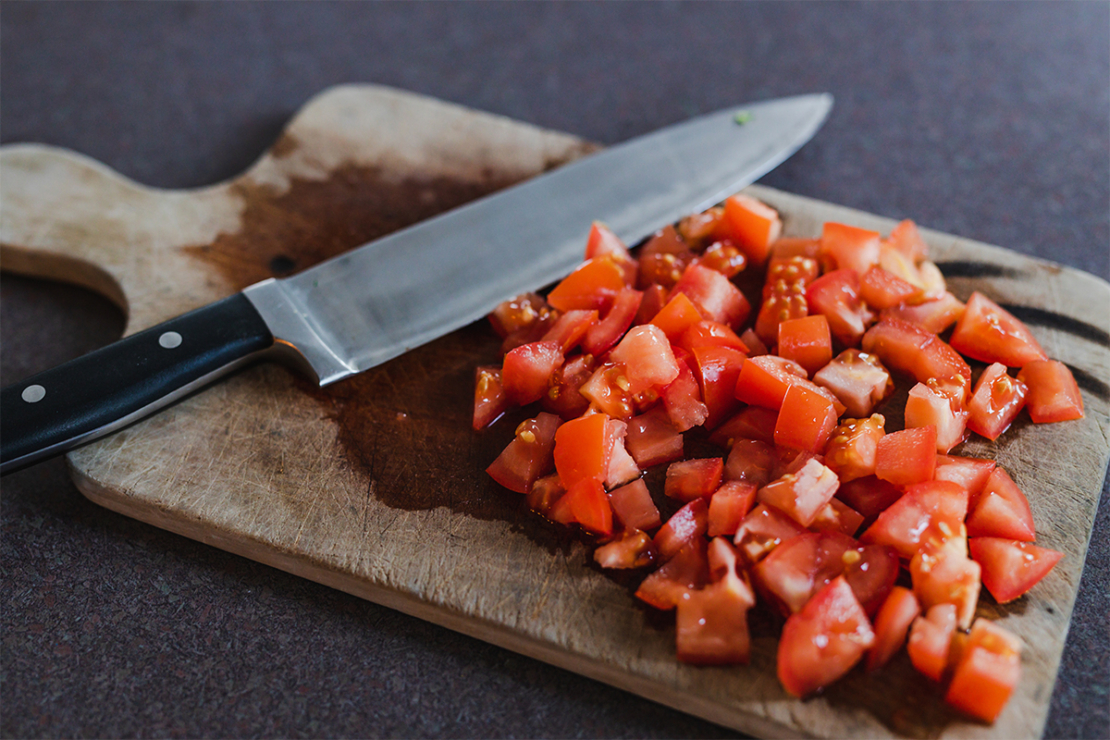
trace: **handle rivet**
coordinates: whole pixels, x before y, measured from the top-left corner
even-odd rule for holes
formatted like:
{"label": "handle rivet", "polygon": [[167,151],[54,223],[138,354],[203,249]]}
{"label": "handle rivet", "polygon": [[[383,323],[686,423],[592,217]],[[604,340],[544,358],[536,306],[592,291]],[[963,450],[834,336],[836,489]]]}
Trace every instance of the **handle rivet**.
{"label": "handle rivet", "polygon": [[172,331],[167,331],[159,337],[158,342],[161,347],[168,349],[172,349],[178,347],[182,342],[182,337],[179,333]]}
{"label": "handle rivet", "polygon": [[21,392],[21,399],[28,403],[36,403],[42,400],[46,394],[46,390],[42,385],[34,384],[27,387]]}

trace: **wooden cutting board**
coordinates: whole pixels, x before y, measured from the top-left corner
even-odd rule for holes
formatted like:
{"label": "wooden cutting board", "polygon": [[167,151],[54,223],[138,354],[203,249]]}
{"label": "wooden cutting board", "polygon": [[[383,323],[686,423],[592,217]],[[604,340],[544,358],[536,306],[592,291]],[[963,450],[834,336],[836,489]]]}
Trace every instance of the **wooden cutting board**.
{"label": "wooden cutting board", "polygon": [[[1050,355],[1072,365],[1083,388],[1088,417],[1080,422],[1034,426],[1024,417],[996,445],[977,438],[957,452],[997,458],[1029,495],[1040,543],[1067,553],[1056,570],[1029,595],[1004,608],[984,597],[979,609],[1025,639],[1024,678],[995,726],[977,725],[944,708],[940,690],[914,672],[904,655],[874,678],[857,671],[819,697],[799,702],[785,694],[774,677],[775,631],[769,620],[753,620],[753,660],[748,667],[695,668],[675,663],[672,619],[641,607],[631,596],[635,578],[607,575],[592,565],[589,549],[529,513],[521,497],[496,486],[482,471],[511,437],[518,414],[479,434],[469,430],[474,366],[498,361],[498,340],[482,321],[350,380],[321,391],[280,366],[255,366],[147,420],[68,456],[73,476],[83,494],[110,509],[597,679],[718,723],[758,735],[973,737],[1013,738],[1042,733],[1110,451],[1110,314],[1088,308],[1110,305],[1110,285],[1089,275],[942,233],[924,234],[961,299],[975,289],[1017,309]],[[245,174],[228,183],[185,192],[145,188],[80,155],[40,146],[10,146],[0,151],[3,269],[74,282],[101,292],[126,309],[128,334],[237,291],[260,278],[288,274],[373,238],[590,152],[596,147],[578,139],[403,92],[370,86],[344,86],[327,91],[305,106],[272,149]],[[782,211],[788,234],[815,235],[827,219],[888,231],[893,221],[759,187],[750,190]],[[897,401],[883,411],[901,421]]]}

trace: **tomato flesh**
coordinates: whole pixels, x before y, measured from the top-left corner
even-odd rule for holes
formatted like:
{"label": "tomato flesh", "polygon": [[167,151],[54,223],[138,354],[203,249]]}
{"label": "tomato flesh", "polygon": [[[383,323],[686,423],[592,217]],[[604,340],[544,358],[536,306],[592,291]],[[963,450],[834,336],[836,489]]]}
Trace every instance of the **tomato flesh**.
{"label": "tomato flesh", "polygon": [[873,626],[876,636],[875,644],[868,652],[866,665],[867,671],[876,671],[885,665],[905,644],[910,626],[921,612],[921,607],[912,591],[900,586],[895,586],[876,615]]}
{"label": "tomato flesh", "polygon": [[970,296],[963,314],[957,323],[951,338],[951,344],[954,349],[974,359],[989,363],[999,363],[1011,367],[1021,367],[1033,361],[1049,359],[1025,324],[982,294],[976,291]]}
{"label": "tomato flesh", "polygon": [[1032,420],[1036,423],[1058,422],[1084,418],[1084,407],[1081,393],[1069,368],[1062,363],[1054,360],[1035,360],[1024,365],[1016,378],[1027,386],[1026,407]]}
{"label": "tomato flesh", "polygon": [[876,356],[853,349],[847,349],[813,375],[814,383],[829,390],[842,402],[848,413],[857,418],[867,417],[893,390],[894,386],[889,373]]}
{"label": "tomato flesh", "polygon": [[1020,659],[1021,643],[1014,635],[985,619],[978,619],[973,626],[962,655],[955,668],[946,696],[946,702],[963,712],[987,722],[994,722],[1009,699],[1020,677],[1021,670]]}
{"label": "tomato flesh", "polygon": [[1063,557],[1063,553],[1024,542],[993,537],[974,537],[968,540],[972,558],[982,567],[982,584],[1000,604],[1008,603],[1022,596],[1043,579]]}
{"label": "tomato flesh", "polygon": [[815,459],[810,459],[795,473],[789,473],[765,486],[758,491],[757,497],[759,501],[775,508],[791,517],[803,527],[808,527],[820,511],[834,496],[839,484],[835,473]]}
{"label": "tomato flesh", "polygon": [[781,322],[778,327],[778,356],[795,361],[805,369],[810,376],[832,361],[832,341],[827,320],[821,314]]}
{"label": "tomato flesh", "polygon": [[948,664],[951,642],[956,629],[956,607],[951,604],[940,604],[932,607],[913,621],[907,643],[907,651],[914,666],[918,671],[935,681],[940,681]]}
{"label": "tomato flesh", "polygon": [[1032,542],[1035,538],[1035,533],[1033,517],[1027,498],[1005,470],[995,466],[978,492],[972,499],[966,524],[968,537],[995,537]]}
{"label": "tomato flesh", "polygon": [[1008,375],[1005,366],[1000,363],[994,363],[983,372],[967,405],[969,414],[967,425],[971,430],[991,440],[997,439],[1011,424],[1025,404],[1027,389],[1023,382]]}

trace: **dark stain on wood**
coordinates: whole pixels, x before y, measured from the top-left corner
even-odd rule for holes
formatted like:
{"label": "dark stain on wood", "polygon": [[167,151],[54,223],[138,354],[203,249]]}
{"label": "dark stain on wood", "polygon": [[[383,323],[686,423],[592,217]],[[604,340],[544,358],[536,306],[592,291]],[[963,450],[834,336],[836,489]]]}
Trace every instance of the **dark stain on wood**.
{"label": "dark stain on wood", "polygon": [[980,261],[969,261],[953,260],[955,261],[938,262],[937,266],[946,278],[1002,278],[1019,279],[1028,277],[1028,273],[1022,270],[1002,266]]}
{"label": "dark stain on wood", "polygon": [[1003,308],[1025,323],[1058,330],[1095,343],[1110,348],[1110,333],[1100,328],[1074,318],[1058,313],[1034,307],[1010,304],[1000,304]]}

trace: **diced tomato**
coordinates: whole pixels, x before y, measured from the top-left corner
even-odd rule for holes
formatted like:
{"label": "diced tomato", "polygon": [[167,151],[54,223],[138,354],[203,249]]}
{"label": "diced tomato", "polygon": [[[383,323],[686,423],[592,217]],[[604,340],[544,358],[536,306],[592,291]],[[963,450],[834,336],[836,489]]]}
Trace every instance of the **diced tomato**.
{"label": "diced tomato", "polygon": [[898,251],[915,263],[928,258],[928,246],[922,237],[914,221],[907,219],[897,224],[890,232],[888,240]]}
{"label": "diced tomato", "polygon": [[605,478],[608,471],[610,454],[609,434],[607,424],[610,418],[603,414],[593,414],[562,423],[554,434],[554,463],[559,476],[569,492],[579,481],[589,479],[601,483]]}
{"label": "diced tomato", "polygon": [[615,419],[608,419],[606,426],[607,444],[609,448],[609,462],[604,482],[606,489],[615,488],[635,479],[641,475],[641,471],[627,450],[624,441],[626,436],[627,426],[625,422]]}
{"label": "diced tomato", "polygon": [[1056,422],[1084,418],[1084,407],[1082,397],[1073,375],[1067,366],[1056,360],[1035,360],[1024,365],[1016,377],[1027,386],[1026,407],[1032,420],[1036,423]]}
{"label": "diced tomato", "polygon": [[727,459],[724,472],[725,479],[750,483],[760,487],[767,485],[771,480],[778,461],[774,447],[762,441],[744,438],[735,440]]}
{"label": "diced tomato", "polygon": [[749,356],[755,356],[768,354],[769,350],[752,328],[748,328],[740,335],[740,339],[747,349]]}
{"label": "diced tomato", "polygon": [[566,492],[552,507],[552,519],[562,523],[577,523],[590,532],[605,537],[613,533],[612,510],[601,481],[591,478],[584,478],[568,487]]}
{"label": "diced tomato", "polygon": [[798,384],[789,385],[785,394],[775,429],[775,444],[783,447],[797,449],[819,454],[823,451],[831,434],[837,423],[837,413],[833,405],[826,397]]}
{"label": "diced tomato", "polygon": [[632,418],[628,423],[626,442],[627,449],[641,468],[646,468],[678,459],[682,457],[684,447],[682,434],[675,428],[663,407],[658,407],[646,413]]}
{"label": "diced tomato", "polygon": [[1045,577],[1063,557],[1063,553],[1026,542],[996,537],[973,537],[968,540],[971,556],[982,568],[982,583],[1000,605],[1021,597]]}
{"label": "diced tomato", "polygon": [[946,453],[965,439],[968,416],[968,412],[962,404],[954,403],[954,399],[940,392],[937,383],[930,384],[918,383],[910,390],[905,407],[904,415],[906,428],[934,427],[936,434],[936,452]]}
{"label": "diced tomato", "polygon": [[702,313],[687,295],[680,293],[675,293],[657,314],[652,319],[650,323],[660,328],[672,343],[677,344],[687,329],[703,320]]}
{"label": "diced tomato", "polygon": [[988,722],[994,722],[1009,699],[1020,677],[1021,670],[1020,661],[1021,644],[1018,638],[1006,630],[984,619],[977,619],[955,668],[945,699],[948,704],[970,715]]}
{"label": "diced tomato", "polygon": [[708,509],[708,536],[715,537],[725,535],[734,536],[744,518],[754,506],[756,499],[757,486],[751,482],[733,480],[724,482],[711,496]]}
{"label": "diced tomato", "polygon": [[[552,375],[549,388],[541,400],[544,410],[560,415],[563,419],[571,419],[580,416],[588,409],[590,402],[580,391],[581,387],[590,379],[596,370],[592,357],[587,355],[577,355],[568,361]],[[618,413],[612,415],[619,416],[622,414]]]}
{"label": "diced tomato", "polygon": [[472,429],[477,430],[485,428],[502,416],[510,408],[511,403],[503,388],[501,380],[501,368],[494,366],[481,366],[476,369],[474,408],[472,419]]}
{"label": "diced tomato", "polygon": [[708,529],[708,506],[704,498],[697,498],[688,503],[673,514],[655,535],[654,541],[663,559],[670,559],[689,543],[703,538]]}
{"label": "diced tomato", "polygon": [[895,387],[889,375],[876,356],[853,349],[847,349],[815,373],[813,380],[815,384],[827,389],[835,395],[845,407],[848,413],[857,418],[862,418],[871,414],[875,407],[888,397]]}
{"label": "diced tomato", "polygon": [[498,305],[489,316],[490,323],[499,336],[505,338],[533,328],[537,323],[544,324],[551,313],[551,308],[543,297],[535,293],[525,293]]}
{"label": "diced tomato", "polygon": [[723,324],[711,321],[700,321],[687,328],[679,339],[678,344],[685,349],[692,352],[697,348],[711,346],[721,346],[736,350],[746,354],[749,349],[733,330]]}
{"label": "diced tomato", "polygon": [[666,472],[664,493],[669,497],[685,502],[700,498],[708,498],[720,487],[724,465],[722,458],[707,458],[688,460],[672,463]]}
{"label": "diced tomato", "polygon": [[823,314],[828,321],[833,336],[844,345],[850,347],[858,346],[873,316],[863,303],[859,293],[859,274],[853,269],[839,269],[824,275],[811,283],[805,291],[810,314]]}
{"label": "diced tomato", "polygon": [[551,512],[553,506],[565,494],[566,490],[557,474],[553,474],[536,479],[527,495],[527,503],[532,510],[549,519],[553,519]]}
{"label": "diced tomato", "polygon": [[600,567],[608,569],[633,569],[645,567],[654,563],[656,558],[653,540],[645,532],[635,529],[627,529],[619,534],[618,538],[597,548],[594,553],[594,559]]}
{"label": "diced tomato", "polygon": [[623,269],[626,285],[635,285],[638,270],[637,263],[622,240],[611,231],[606,225],[595,221],[592,225],[587,241],[584,259],[589,260],[597,257],[610,256]]}
{"label": "diced tomato", "polygon": [[746,253],[753,263],[761,265],[766,261],[771,244],[777,240],[781,231],[782,223],[777,211],[752,197],[742,194],[737,194],[727,198],[724,205],[726,223],[736,244]]}
{"label": "diced tomato", "polygon": [[[989,460],[943,455],[938,455],[934,477],[937,480],[951,481],[960,485],[968,490],[971,502],[974,502],[997,465],[994,460]],[[969,510],[974,507],[969,506]]]}
{"label": "diced tomato", "polygon": [[722,227],[724,216],[724,207],[717,206],[700,213],[690,215],[681,219],[676,229],[684,242],[694,248],[698,247],[714,237]]}
{"label": "diced tomato", "polygon": [[707,247],[705,251],[699,259],[700,264],[716,271],[728,278],[736,276],[746,268],[748,260],[747,256],[729,239],[724,239],[713,243]]}
{"label": "diced tomato", "polygon": [[739,405],[736,398],[735,389],[743,366],[747,364],[744,353],[724,346],[705,346],[696,348],[693,352],[696,362],[695,369],[702,391],[702,397],[708,412],[704,426],[711,430],[735,413]]}
{"label": "diced tomato", "polygon": [[760,503],[755,506],[742,521],[733,540],[741,554],[748,563],[756,563],[784,541],[804,533],[805,529],[791,518],[773,507]]}
{"label": "diced tomato", "polygon": [[661,329],[650,324],[631,328],[610,354],[612,361],[624,364],[629,385],[629,393],[636,394],[653,387],[662,388],[675,379],[680,372],[669,342]]}
{"label": "diced tomato", "polygon": [[749,406],[744,408],[716,429],[710,438],[710,442],[730,449],[738,439],[750,439],[757,440],[770,444],[774,442],[774,428],[778,418],[777,410],[768,409],[757,406]]}
{"label": "diced tomato", "polygon": [[895,585],[874,619],[875,644],[868,652],[866,665],[867,671],[875,671],[884,666],[905,644],[910,625],[921,612],[919,603],[911,590]]}
{"label": "diced tomato", "polygon": [[766,345],[775,345],[778,337],[778,325],[781,321],[808,316],[809,310],[805,295],[806,286],[818,277],[818,268],[816,260],[803,256],[772,258],[769,264],[762,297],[763,301],[757,316],[754,331]]}
{"label": "diced tomato", "polygon": [[748,404],[776,410],[780,408],[787,389],[792,382],[806,377],[804,368],[791,361],[768,355],[752,359],[742,364],[735,389],[735,397]]}
{"label": "diced tomato", "polygon": [[623,364],[606,363],[595,370],[578,388],[578,393],[587,400],[594,409],[614,418],[629,419],[635,411],[634,400],[631,392],[626,369]]}
{"label": "diced tomato", "polygon": [[517,427],[515,437],[487,469],[487,473],[497,482],[510,490],[524,494],[530,491],[534,482],[541,476],[550,471],[554,465],[553,454],[555,439],[560,422],[559,417],[552,414],[541,412],[537,417],[523,422]]}
{"label": "diced tomato", "polygon": [[502,385],[506,394],[513,403],[523,406],[538,400],[546,393],[554,373],[563,363],[564,359],[561,347],[558,342],[547,342],[541,341],[523,345],[512,350],[505,355],[502,368]]}
{"label": "diced tomato", "polygon": [[676,358],[679,368],[679,375],[669,384],[663,388],[660,395],[664,406],[671,421],[678,431],[683,432],[705,423],[709,413],[707,406],[701,401],[701,392],[697,379],[684,358]]}
{"label": "diced tomato", "polygon": [[826,222],[823,226],[821,241],[821,253],[832,258],[839,269],[850,269],[862,276],[871,267],[879,263],[880,233],[840,223]]}
{"label": "diced tomato", "polygon": [[633,323],[637,325],[651,322],[669,299],[669,289],[654,282],[645,288],[642,292],[642,300]]}
{"label": "diced tomato", "polygon": [[781,322],[778,327],[778,355],[796,362],[806,370],[808,375],[812,375],[832,361],[832,342],[827,319],[820,314]]}
{"label": "diced tomato", "polygon": [[[746,578],[736,567],[736,555],[731,545],[721,538],[717,538],[709,546],[709,561],[713,583],[700,590],[685,592],[678,601],[676,616],[676,653],[680,661],[698,664],[726,664],[747,663],[749,659],[750,643],[746,614],[756,601]],[[728,553],[723,562],[714,567],[717,553]]]}
{"label": "diced tomato", "polygon": [[907,643],[907,651],[915,668],[921,673],[936,681],[940,681],[948,664],[951,642],[956,629],[956,607],[951,604],[939,604],[932,607],[913,621]]}
{"label": "diced tomato", "polygon": [[1025,404],[1027,388],[1023,382],[1008,375],[1005,365],[999,363],[994,363],[984,370],[967,405],[969,413],[967,425],[971,430],[991,440],[997,439],[1011,424]]}
{"label": "diced tomato", "polygon": [[864,523],[869,525],[884,511],[888,508],[903,495],[903,489],[872,475],[850,481],[842,482],[835,497],[841,500],[864,517]]}
{"label": "diced tomato", "polygon": [[643,289],[652,284],[661,284],[669,289],[680,280],[687,266],[697,257],[672,226],[668,226],[658,232],[641,248],[639,260],[640,265],[639,286]]}
{"label": "diced tomato", "polygon": [[625,529],[633,529],[647,531],[658,527],[662,524],[660,514],[652,499],[649,491],[642,477],[609,492],[610,504],[616,517]]}
{"label": "diced tomato", "polygon": [[803,527],[808,527],[820,511],[833,497],[839,484],[835,473],[815,459],[810,459],[795,473],[790,473],[760,489],[756,495],[759,501],[778,509],[792,518]]}
{"label": "diced tomato", "polygon": [[898,485],[909,485],[931,480],[934,476],[936,460],[936,440],[937,432],[935,427],[929,426],[913,429],[907,429],[886,434],[877,442],[875,475],[879,478]]}
{"label": "diced tomato", "polygon": [[870,307],[878,310],[887,309],[919,298],[923,292],[920,288],[877,265],[864,272],[860,280],[860,296]]}
{"label": "diced tomato", "polygon": [[881,319],[896,318],[921,327],[927,331],[936,334],[942,332],[960,319],[966,306],[947,290],[941,297],[911,305],[905,304],[885,309],[880,315]]}
{"label": "diced tomato", "polygon": [[864,516],[834,497],[820,512],[809,527],[812,531],[825,532],[835,532],[854,537],[864,522]]}
{"label": "diced tomato", "polygon": [[588,331],[598,323],[598,310],[572,310],[566,312],[553,323],[541,339],[543,342],[552,341],[559,344],[564,355],[579,344],[586,335]]}
{"label": "diced tomato", "polygon": [[921,547],[911,560],[909,568],[914,592],[923,608],[927,610],[938,604],[950,604],[955,607],[957,624],[963,630],[970,626],[979,597],[981,568],[978,563],[968,557],[966,539],[962,534],[943,538],[943,533],[938,536],[926,538]]}
{"label": "diced tomato", "polygon": [[825,451],[825,464],[836,473],[842,483],[875,474],[877,457],[877,445],[885,434],[885,418],[879,414],[875,414],[865,419],[845,419],[834,430]]}
{"label": "diced tomato", "polygon": [[1031,542],[1036,538],[1033,517],[1027,498],[1005,470],[1000,467],[995,467],[981,488],[981,492],[972,497],[966,524],[968,537],[997,537]]}
{"label": "diced tomato", "polygon": [[685,294],[698,306],[707,318],[731,327],[737,327],[746,321],[750,313],[750,304],[737,287],[724,275],[697,262],[692,262],[684,271],[682,277],[672,290],[672,294]]}
{"label": "diced tomato", "polygon": [[784,259],[797,256],[806,257],[814,260],[815,265],[820,254],[821,238],[780,237],[771,246],[771,259]]}
{"label": "diced tomato", "polygon": [[641,292],[627,288],[617,293],[612,305],[604,319],[588,327],[582,341],[583,350],[596,356],[601,354],[613,346],[632,324],[640,305],[643,296]]}
{"label": "diced tomato", "polygon": [[886,367],[912,376],[919,382],[926,382],[930,379],[962,379],[965,384],[970,382],[971,373],[968,365],[958,353],[934,334],[918,326],[893,318],[885,318],[869,329],[863,339],[862,344],[863,351],[875,354]]}
{"label": "diced tomato", "polygon": [[778,649],[777,671],[780,682],[787,691],[797,697],[806,696],[838,679],[850,670],[874,643],[875,636],[867,617],[847,582],[841,577],[835,579],[813,597],[801,611],[791,616],[784,626]]}
{"label": "diced tomato", "polygon": [[916,554],[921,543],[933,538],[940,540],[956,535],[960,531],[967,513],[968,493],[963,487],[948,481],[929,481],[908,487],[903,495],[891,504],[861,536],[861,542],[872,544],[883,544],[893,547],[903,559],[909,560]]}
{"label": "diced tomato", "polygon": [[664,610],[673,609],[685,593],[701,589],[709,580],[708,565],[706,555],[706,540],[700,536],[683,547],[658,569],[646,577],[634,595],[653,607]]}
{"label": "diced tomato", "polygon": [[970,296],[963,314],[957,323],[950,340],[952,347],[967,356],[988,363],[999,363],[1012,367],[1021,367],[1033,361],[1048,359],[1042,348],[1024,323],[977,291]]}
{"label": "diced tomato", "polygon": [[564,312],[576,309],[597,310],[601,311],[609,308],[615,295],[625,288],[624,274],[617,261],[610,256],[601,256],[586,261],[551,290],[547,297],[547,302],[556,309]]}

